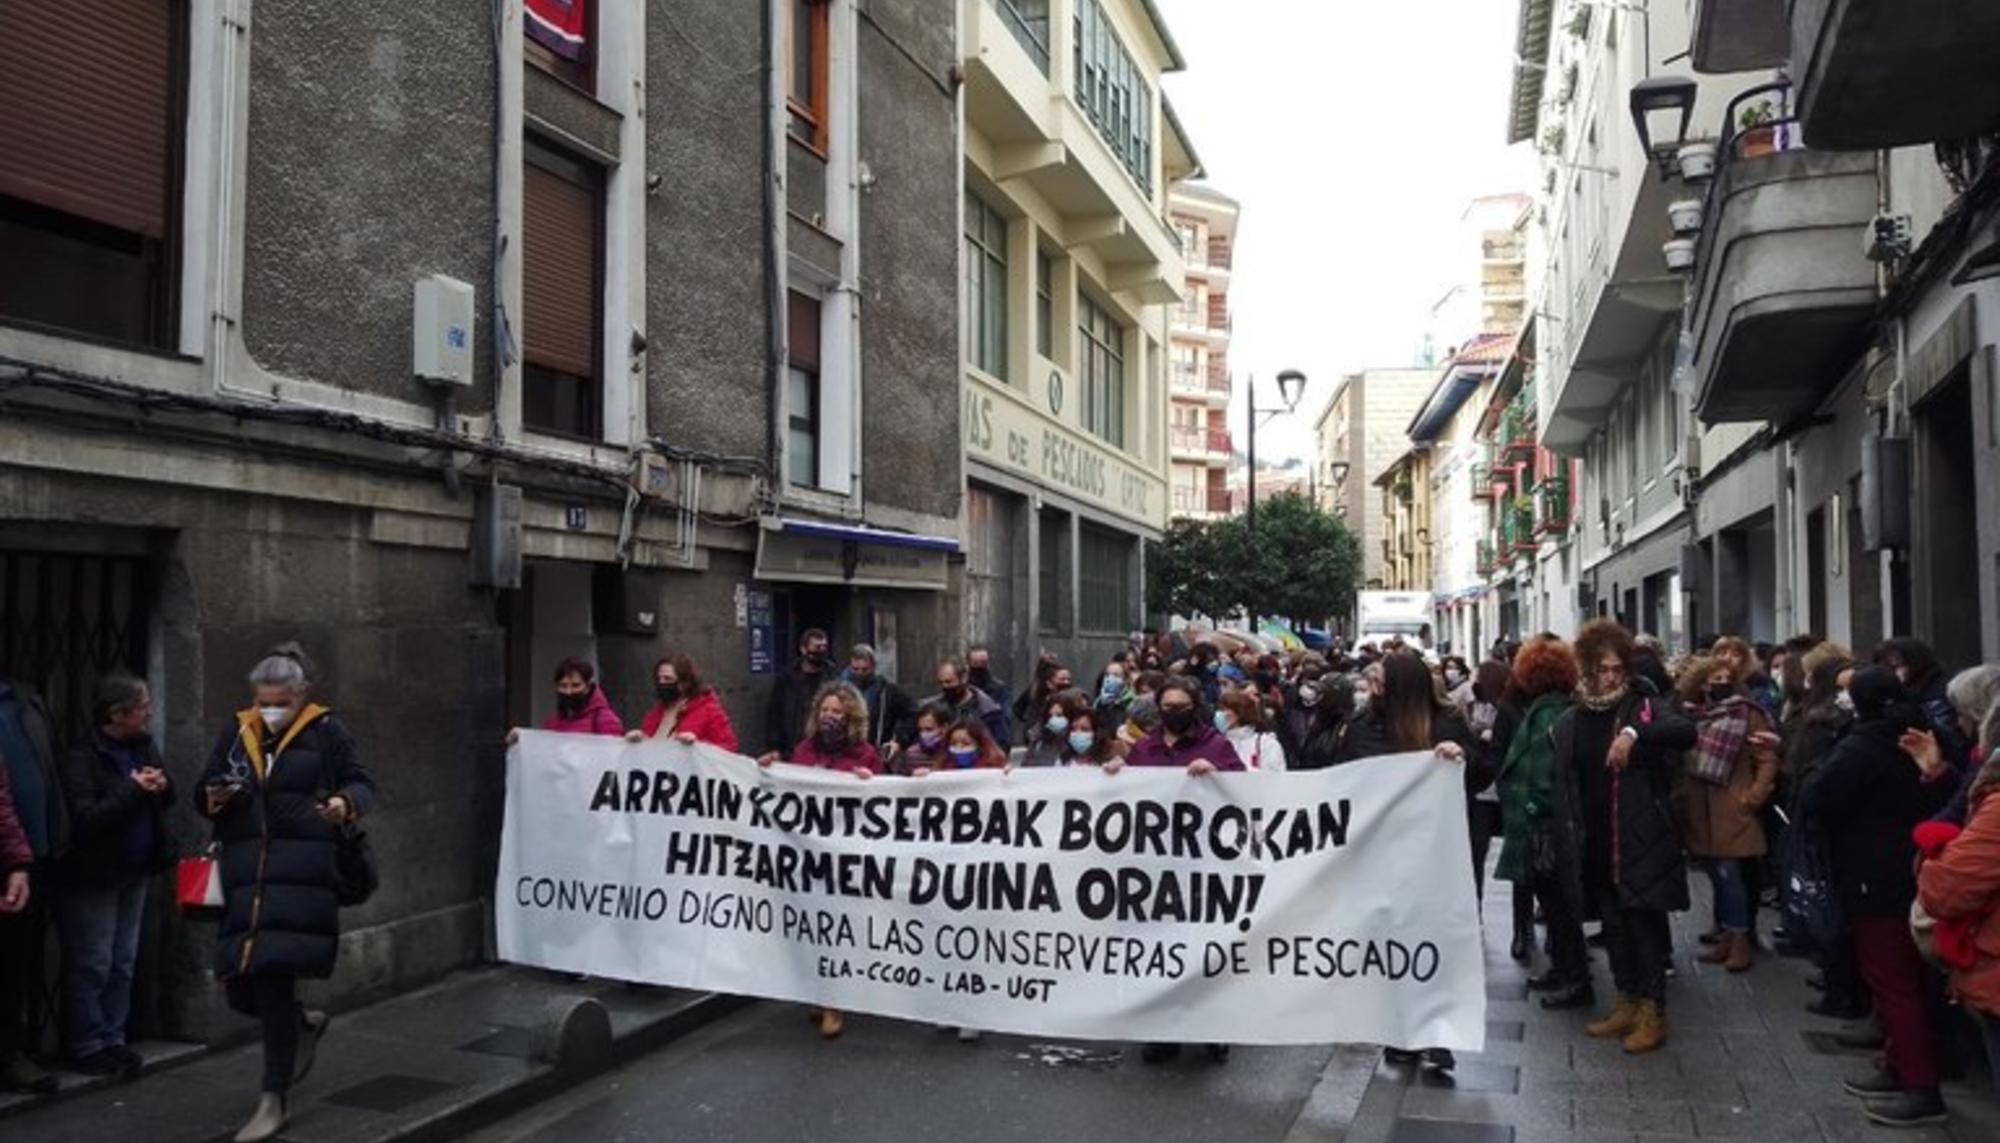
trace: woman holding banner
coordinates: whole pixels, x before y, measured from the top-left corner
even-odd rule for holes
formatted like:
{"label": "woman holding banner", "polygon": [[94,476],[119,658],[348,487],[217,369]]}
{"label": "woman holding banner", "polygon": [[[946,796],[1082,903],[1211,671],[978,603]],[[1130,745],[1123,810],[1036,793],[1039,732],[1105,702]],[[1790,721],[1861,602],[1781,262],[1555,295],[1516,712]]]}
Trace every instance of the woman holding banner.
{"label": "woman holding banner", "polygon": [[[883,769],[878,753],[868,741],[868,712],[860,693],[844,682],[832,682],[822,685],[814,697],[802,741],[792,750],[789,761],[794,765],[817,767],[850,773],[864,780]],[[843,1012],[824,1007],[815,1013],[821,1037],[834,1040],[844,1032]],[[767,767],[782,759],[774,750],[757,758],[758,765]]]}
{"label": "woman holding banner", "polygon": [[659,659],[654,668],[656,702],[644,715],[641,728],[628,734],[628,741],[639,742],[649,738],[670,736],[684,743],[705,742],[732,753],[738,752],[739,743],[729,719],[712,688],[702,682],[690,657],[685,654],[674,654]]}
{"label": "woman holding banner", "polygon": [[[1241,771],[1245,768],[1234,747],[1202,714],[1200,685],[1181,676],[1168,679],[1157,693],[1159,725],[1134,744],[1125,763],[1132,766],[1182,767],[1189,776],[1201,777],[1220,771]],[[1183,1047],[1178,1043],[1149,1043],[1141,1050],[1143,1063],[1163,1063],[1178,1057]],[[1210,1058],[1218,1062],[1228,1059],[1229,1045],[1209,1044],[1206,1049]],[[1117,773],[1113,767],[1106,766],[1106,773]]]}
{"label": "woman holding banner", "polygon": [[[1365,717],[1373,732],[1349,740],[1371,744],[1357,749],[1354,757],[1433,750],[1438,757],[1465,765],[1469,823],[1471,797],[1491,781],[1489,769],[1477,762],[1481,755],[1474,750],[1472,733],[1453,705],[1443,697],[1427,665],[1417,653],[1399,650],[1390,653],[1378,664],[1381,674],[1380,698]],[[1420,1050],[1385,1048],[1384,1059],[1391,1064],[1421,1063],[1441,1071],[1455,1068],[1455,1057],[1449,1049],[1433,1047]]]}

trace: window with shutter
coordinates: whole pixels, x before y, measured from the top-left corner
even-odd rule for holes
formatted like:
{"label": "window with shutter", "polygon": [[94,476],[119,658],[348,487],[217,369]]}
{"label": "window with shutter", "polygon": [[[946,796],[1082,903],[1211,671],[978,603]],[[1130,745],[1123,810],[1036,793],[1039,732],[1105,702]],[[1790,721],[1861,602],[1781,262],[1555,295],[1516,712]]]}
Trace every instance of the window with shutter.
{"label": "window with shutter", "polygon": [[65,0],[60,3],[9,2],[0,5],[0,318],[54,327],[116,341],[158,346],[169,345],[175,326],[180,168],[185,117],[187,0]]}
{"label": "window with shutter", "polygon": [[524,370],[523,423],[536,430],[595,440],[602,437],[601,402],[603,171],[595,165],[530,141],[527,145],[523,187],[522,250],[523,307],[521,333]]}
{"label": "window with shutter", "polygon": [[786,33],[789,62],[787,85],[788,129],[792,138],[823,154],[828,144],[829,0],[790,0],[787,9]]}
{"label": "window with shutter", "polygon": [[596,5],[589,0],[525,0],[523,7],[524,23],[523,51],[526,62],[586,92],[594,92],[595,68],[594,50]]}

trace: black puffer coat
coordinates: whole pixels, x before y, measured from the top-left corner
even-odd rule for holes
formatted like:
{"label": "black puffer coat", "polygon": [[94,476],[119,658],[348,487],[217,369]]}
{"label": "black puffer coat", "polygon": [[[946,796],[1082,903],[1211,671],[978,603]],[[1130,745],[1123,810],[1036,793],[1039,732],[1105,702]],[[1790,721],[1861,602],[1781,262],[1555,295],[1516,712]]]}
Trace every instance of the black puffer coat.
{"label": "black puffer coat", "polygon": [[221,848],[220,871],[225,901],[219,936],[217,971],[223,977],[268,973],[325,979],[333,971],[339,935],[336,862],[340,828],[317,815],[318,803],[338,794],[358,816],[368,813],[375,788],[346,729],[320,706],[310,705],[279,736],[268,735],[255,709],[243,711],[216,745],[196,794],[198,810],[207,816],[206,783],[236,776],[244,778],[244,791],[212,818]]}
{"label": "black puffer coat", "polygon": [[[1672,801],[1682,766],[1682,752],[1696,745],[1697,729],[1672,700],[1652,695],[1643,683],[1635,681],[1635,689],[1618,708],[1615,734],[1630,726],[1639,735],[1624,770],[1614,778],[1616,817],[1611,849],[1620,901],[1627,908],[1678,911],[1689,907],[1686,867]],[[1555,750],[1554,787],[1557,858],[1565,892],[1581,917],[1599,913],[1585,891],[1584,865],[1589,829],[1581,766],[1605,764],[1603,759],[1577,759],[1575,706],[1562,715],[1551,731]]]}
{"label": "black puffer coat", "polygon": [[1952,796],[1954,782],[1946,778],[1928,782],[1898,744],[1906,723],[1891,716],[1858,719],[1839,740],[1806,791],[1805,821],[1823,833],[1844,915],[1848,917],[1905,917],[1916,894],[1914,827],[1939,810]]}

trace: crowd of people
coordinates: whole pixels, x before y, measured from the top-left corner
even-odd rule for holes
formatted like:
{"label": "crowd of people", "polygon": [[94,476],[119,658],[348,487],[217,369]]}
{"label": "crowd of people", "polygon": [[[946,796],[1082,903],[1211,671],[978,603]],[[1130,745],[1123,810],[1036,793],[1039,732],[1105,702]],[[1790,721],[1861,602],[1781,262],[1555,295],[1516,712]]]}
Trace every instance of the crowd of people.
{"label": "crowd of people", "polygon": [[[1880,1046],[1879,1068],[1842,1084],[1875,1123],[1901,1127],[1945,1120],[1939,1077],[1982,1048],[2000,1089],[2000,665],[1948,673],[1920,640],[1893,638],[1865,656],[1811,636],[1772,646],[1719,636],[1682,655],[1601,618],[1568,640],[1549,634],[1498,643],[1476,664],[1394,644],[1272,654],[1147,631],[1088,674],[1045,654],[1018,693],[996,676],[986,647],[936,664],[933,694],[913,699],[860,643],[836,666],[825,631],[808,630],[771,690],[761,734],[746,743],[688,655],[656,662],[653,700],[629,732],[585,659],[558,663],[547,731],[697,742],[866,777],[1022,767],[1179,767],[1187,773],[1312,771],[1379,755],[1429,752],[1462,768],[1474,890],[1483,899],[1487,866],[1514,886],[1510,956],[1542,966],[1528,980],[1548,1010],[1597,1008],[1591,948],[1602,945],[1615,992],[1586,1031],[1642,1055],[1666,1044],[1673,969],[1669,915],[1690,909],[1689,868],[1707,877],[1713,906],[1700,960],[1729,973],[1751,972],[1766,947],[1815,959],[1816,1014],[1873,1024],[1849,1028],[1847,1042]],[[176,793],[150,735],[151,701],[144,682],[117,674],[102,681],[90,739],[58,759],[46,711],[0,683],[0,1090],[47,1091],[55,1082],[20,1050],[47,915],[55,915],[65,952],[63,1031],[69,1066],[92,1075],[131,1071],[139,1061],[124,1042],[147,888],[173,859],[164,813]],[[311,665],[289,644],[257,663],[247,677],[251,701],[221,734],[193,799],[214,828],[222,893],[216,971],[231,1006],[260,1022],[265,1062],[258,1108],[236,1139],[256,1143],[283,1130],[286,1093],[309,1069],[329,1017],[300,1003],[297,981],[331,975],[347,888],[345,842],[375,794],[351,736],[311,695]],[[1456,1066],[1449,1050],[1388,1051],[1391,1063],[1444,1070]],[[817,1011],[820,1035],[840,1036],[842,1013]],[[1142,1059],[1168,1060],[1180,1045],[1150,1044]]]}

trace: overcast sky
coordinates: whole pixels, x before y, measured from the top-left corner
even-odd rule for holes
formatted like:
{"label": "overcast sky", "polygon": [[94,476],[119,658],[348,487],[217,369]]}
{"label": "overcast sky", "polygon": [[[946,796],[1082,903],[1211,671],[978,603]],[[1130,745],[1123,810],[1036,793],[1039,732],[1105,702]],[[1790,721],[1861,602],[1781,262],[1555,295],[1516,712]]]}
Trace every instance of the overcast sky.
{"label": "overcast sky", "polygon": [[1279,404],[1274,378],[1280,368],[1299,367],[1311,380],[1298,414],[1272,421],[1259,432],[1259,459],[1311,455],[1311,422],[1339,375],[1365,367],[1410,365],[1420,347],[1433,303],[1475,270],[1457,224],[1468,201],[1479,195],[1527,189],[1529,159],[1504,143],[1517,3],[1504,0],[1156,0],[1189,65],[1164,83],[1207,171],[1209,185],[1242,201],[1244,214],[1230,286],[1236,333],[1230,354],[1239,389],[1229,419],[1243,448],[1243,379],[1255,373],[1260,406]]}

